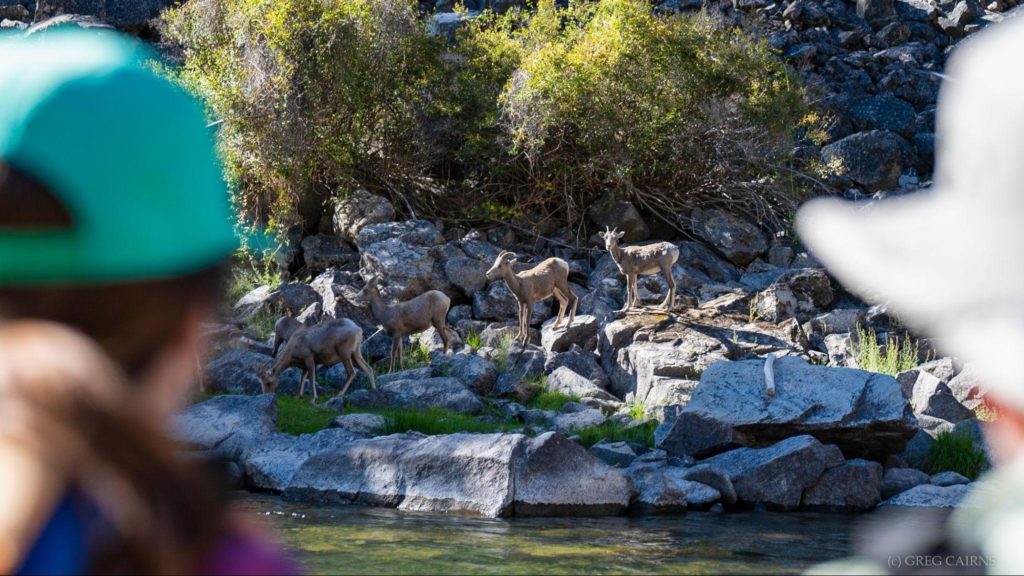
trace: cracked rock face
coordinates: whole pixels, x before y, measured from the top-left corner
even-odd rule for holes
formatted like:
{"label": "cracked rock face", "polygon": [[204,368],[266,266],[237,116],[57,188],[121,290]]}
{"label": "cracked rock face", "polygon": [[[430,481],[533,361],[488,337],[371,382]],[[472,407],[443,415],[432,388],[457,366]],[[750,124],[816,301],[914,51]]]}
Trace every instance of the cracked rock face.
{"label": "cracked rock face", "polygon": [[706,370],[690,401],[681,411],[678,418],[660,439],[658,446],[672,453],[698,456],[712,454],[737,446],[761,446],[799,434],[811,434],[824,442],[838,445],[848,457],[880,457],[902,451],[917,427],[910,405],[903,396],[898,382],[892,377],[854,369],[813,366],[796,357],[785,357],[775,361],[776,396],[767,396],[764,390],[764,362],[760,360],[717,363]]}

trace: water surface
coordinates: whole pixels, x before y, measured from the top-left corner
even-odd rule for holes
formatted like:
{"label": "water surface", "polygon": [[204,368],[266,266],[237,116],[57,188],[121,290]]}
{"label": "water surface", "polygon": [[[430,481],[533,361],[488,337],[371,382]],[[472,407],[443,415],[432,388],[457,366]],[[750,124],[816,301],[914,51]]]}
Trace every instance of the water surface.
{"label": "water surface", "polygon": [[388,509],[349,506],[319,507],[284,502],[272,496],[247,495],[241,503],[247,508],[267,519],[312,572],[338,574],[539,574],[609,574],[796,573],[818,562],[846,556],[855,516],[802,513],[737,512],[731,513],[692,512],[677,516],[655,517],[485,519],[479,517],[404,512]]}

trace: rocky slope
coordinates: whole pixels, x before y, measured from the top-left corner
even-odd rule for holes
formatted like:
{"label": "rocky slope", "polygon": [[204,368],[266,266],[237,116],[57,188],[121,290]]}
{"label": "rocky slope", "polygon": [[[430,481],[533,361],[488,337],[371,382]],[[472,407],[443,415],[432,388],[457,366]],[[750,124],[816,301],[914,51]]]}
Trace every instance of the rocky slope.
{"label": "rocky slope", "polygon": [[[203,380],[209,389],[232,394],[194,406],[178,426],[183,439],[237,462],[246,485],[303,499],[435,510],[464,510],[486,515],[668,513],[714,505],[843,511],[867,510],[877,505],[954,505],[962,495],[965,478],[926,475],[928,448],[938,433],[955,429],[980,439],[972,410],[979,402],[971,371],[944,357],[893,377],[856,369],[855,327],[896,333],[883,310],[867,307],[843,292],[810,256],[754,236],[746,224],[711,213],[694,225],[702,240],[678,241],[682,256],[673,271],[682,296],[671,314],[649,309],[619,314],[625,286],[605,251],[573,248],[518,236],[514,230],[463,231],[424,221],[395,221],[384,199],[359,191],[338,204],[333,215],[336,233],[297,240],[286,257],[314,279],[257,288],[234,305],[235,323],[209,327],[213,345]],[[424,289],[442,289],[454,299],[448,320],[465,343],[446,357],[432,331],[416,338],[431,360],[422,366],[378,378],[378,390],[367,390],[361,377],[345,399],[330,401],[332,407],[349,411],[335,420],[337,428],[299,437],[274,432],[274,396],[259,396],[258,372],[271,361],[268,344],[245,326],[254,319],[288,312],[310,322],[339,315],[354,318],[370,336],[377,329],[357,294],[369,276],[381,276],[389,299],[405,298]],[[509,344],[518,310],[503,281],[487,281],[483,274],[501,248],[518,250],[525,260],[552,252],[571,262],[571,286],[580,297],[579,315],[572,328],[554,330],[550,303],[538,303],[530,347]],[[426,436],[416,433],[381,436],[381,409],[433,407],[473,416],[484,422],[500,418],[517,430],[508,433]],[[657,424],[653,445],[605,439],[588,450],[571,441],[582,431],[641,428]],[[577,398],[556,411],[529,407],[531,385]],[[367,340],[366,355],[381,366],[391,343],[380,333]],[[658,303],[665,288],[659,277],[646,277],[639,286],[643,301]],[[775,396],[765,393],[764,358],[770,353],[780,357],[774,364]],[[323,371],[322,388],[335,389],[346,378],[342,366]],[[295,392],[298,370],[284,372],[279,393]]]}

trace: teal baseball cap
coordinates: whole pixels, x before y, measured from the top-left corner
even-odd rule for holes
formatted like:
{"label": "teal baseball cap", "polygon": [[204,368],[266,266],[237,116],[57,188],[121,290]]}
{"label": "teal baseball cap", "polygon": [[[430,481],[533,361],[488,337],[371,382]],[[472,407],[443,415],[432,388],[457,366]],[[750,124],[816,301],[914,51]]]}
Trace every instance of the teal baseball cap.
{"label": "teal baseball cap", "polygon": [[0,229],[0,285],[17,286],[132,282],[181,276],[214,266],[238,248],[227,189],[215,150],[214,139],[199,102],[171,81],[156,74],[146,63],[154,56],[141,44],[112,32],[70,30],[53,32],[42,39],[0,36],[0,161],[48,187],[70,215],[71,227],[53,230]]}

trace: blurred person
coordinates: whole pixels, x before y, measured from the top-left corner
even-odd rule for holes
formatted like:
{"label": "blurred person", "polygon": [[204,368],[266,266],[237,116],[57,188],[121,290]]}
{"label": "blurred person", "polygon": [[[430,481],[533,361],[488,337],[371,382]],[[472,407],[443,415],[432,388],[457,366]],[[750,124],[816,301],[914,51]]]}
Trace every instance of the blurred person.
{"label": "blurred person", "polygon": [[982,427],[995,467],[948,519],[932,510],[922,519],[906,511],[893,528],[874,527],[852,561],[826,564],[815,570],[820,573],[1024,573],[1024,258],[1020,257],[1024,244],[1024,75],[1017,61],[1024,52],[1024,18],[997,24],[962,43],[951,57],[938,103],[936,165],[932,190],[867,204],[822,198],[809,203],[798,212],[797,229],[805,244],[846,287],[870,302],[883,302],[915,331],[933,337],[939,349],[970,364],[980,372],[987,404],[999,416]]}
{"label": "blurred person", "polygon": [[208,471],[188,459],[165,437],[173,415],[186,404],[195,375],[200,326],[212,314],[226,260],[237,246],[225,185],[199,102],[147,68],[148,50],[111,32],[54,31],[43,40],[0,35],[0,573],[283,573],[297,568],[275,542],[229,506],[224,491]]}

